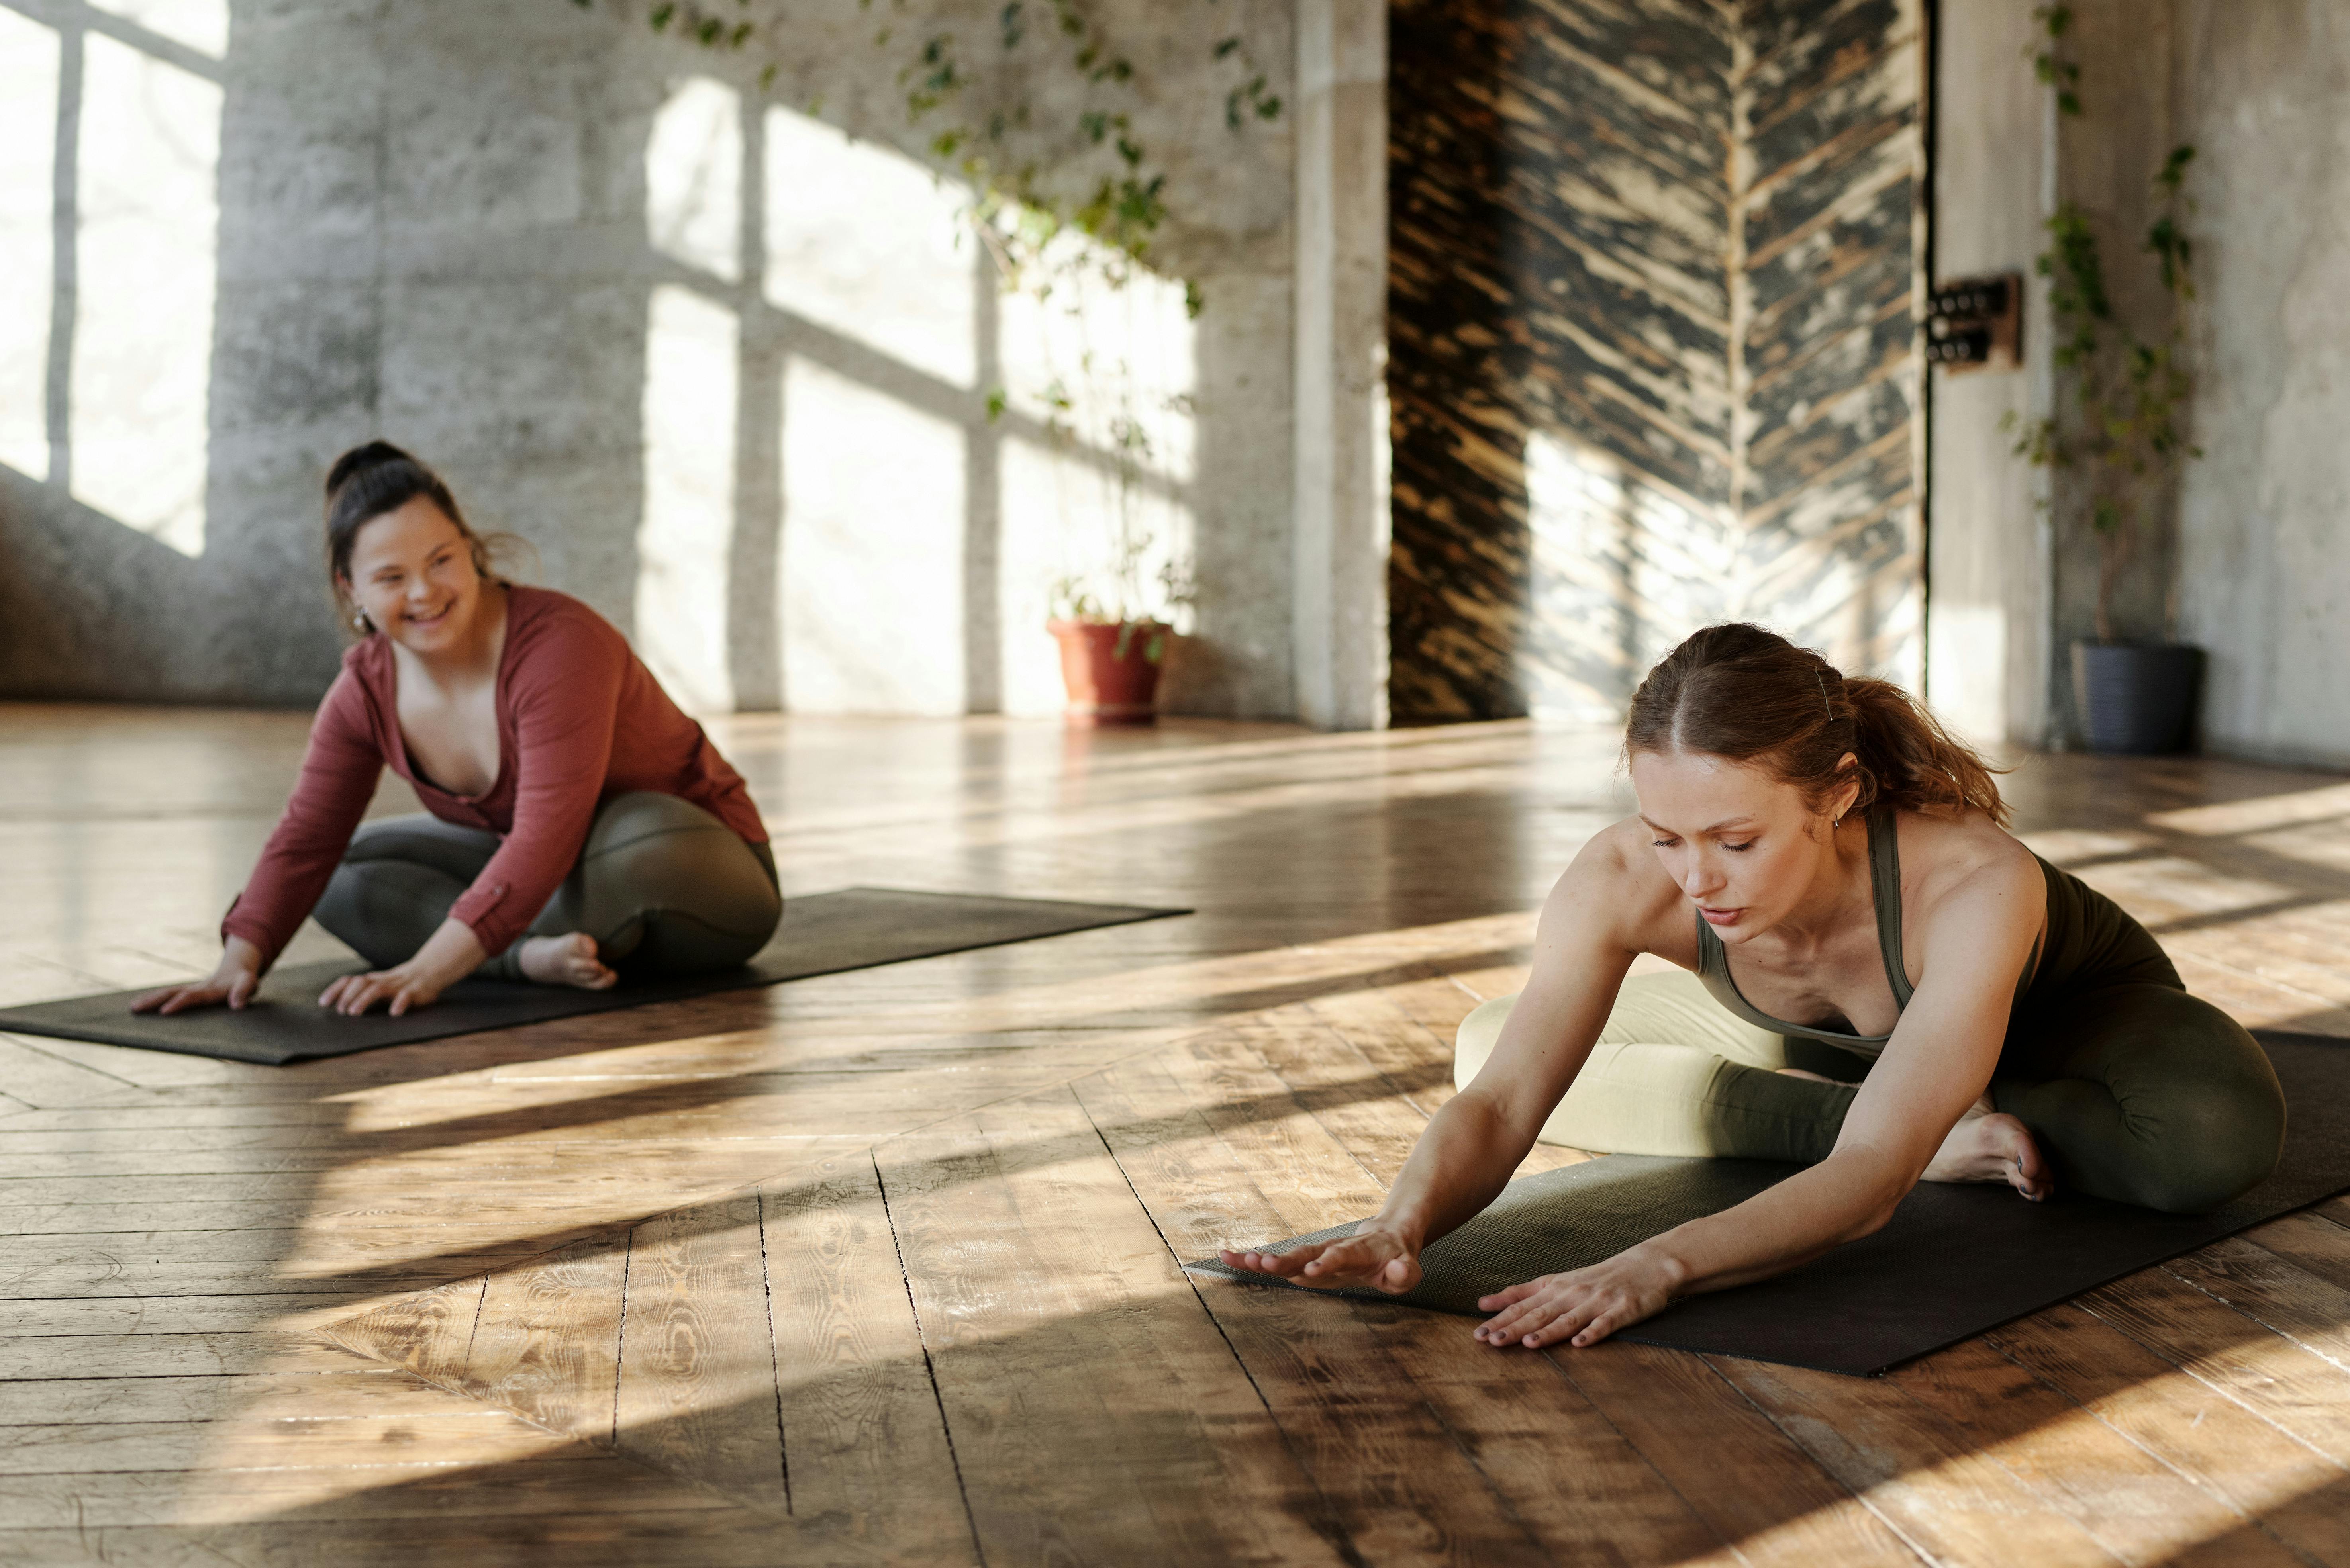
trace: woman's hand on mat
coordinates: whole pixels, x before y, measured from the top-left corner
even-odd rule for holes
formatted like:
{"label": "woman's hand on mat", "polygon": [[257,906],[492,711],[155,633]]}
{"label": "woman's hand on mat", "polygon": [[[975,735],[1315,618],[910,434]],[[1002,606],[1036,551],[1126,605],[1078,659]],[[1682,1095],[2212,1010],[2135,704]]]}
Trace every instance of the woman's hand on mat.
{"label": "woman's hand on mat", "polygon": [[413,961],[390,970],[341,977],[331,983],[320,996],[318,1005],[354,1017],[364,1013],[380,1002],[388,1002],[388,1013],[394,1018],[433,1002],[451,981],[420,971]]}
{"label": "woman's hand on mat", "polygon": [[230,938],[215,971],[204,981],[163,988],[145,993],[132,1002],[131,1012],[171,1014],[224,1002],[233,1009],[243,1009],[258,987],[261,965],[259,950],[244,938]]}
{"label": "woman's hand on mat", "polygon": [[342,977],[328,986],[319,998],[320,1006],[354,1017],[364,1013],[379,1002],[387,1002],[389,1014],[396,1017],[435,1002],[442,992],[479,967],[487,955],[471,929],[463,923],[452,919],[444,921],[408,961],[386,970]]}
{"label": "woman's hand on mat", "polygon": [[1537,1347],[1566,1341],[1576,1346],[1590,1345],[1660,1311],[1669,1302],[1680,1271],[1670,1261],[1633,1249],[1590,1267],[1537,1279],[1479,1299],[1479,1308],[1496,1314],[1477,1330],[1474,1337],[1489,1345]]}
{"label": "woman's hand on mat", "polygon": [[1353,1236],[1305,1244],[1285,1252],[1222,1251],[1219,1258],[1228,1266],[1291,1280],[1302,1285],[1322,1288],[1368,1287],[1400,1294],[1418,1283],[1422,1275],[1417,1248],[1405,1234],[1372,1223]]}

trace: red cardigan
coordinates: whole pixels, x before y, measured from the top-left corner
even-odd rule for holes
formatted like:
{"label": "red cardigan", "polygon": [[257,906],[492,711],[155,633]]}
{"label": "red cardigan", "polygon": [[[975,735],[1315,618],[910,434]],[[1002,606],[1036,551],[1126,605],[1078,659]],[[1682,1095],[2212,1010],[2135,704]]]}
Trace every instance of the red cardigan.
{"label": "red cardigan", "polygon": [[501,754],[497,778],[484,795],[450,794],[420,774],[408,755],[397,718],[395,656],[386,637],[373,634],[346,652],[343,670],[317,710],[297,784],[252,876],[223,922],[223,935],[245,937],[272,963],[320,897],[372,797],[385,764],[410,783],[432,815],[453,824],[491,830],[504,840],[452,911],[494,956],[527,929],[577,861],[598,805],[612,796],[639,790],[670,794],[702,806],[752,845],[768,836],[745,785],[694,722],[677,708],[615,628],[580,601],[553,591],[516,586],[509,589],[507,626],[494,691]]}

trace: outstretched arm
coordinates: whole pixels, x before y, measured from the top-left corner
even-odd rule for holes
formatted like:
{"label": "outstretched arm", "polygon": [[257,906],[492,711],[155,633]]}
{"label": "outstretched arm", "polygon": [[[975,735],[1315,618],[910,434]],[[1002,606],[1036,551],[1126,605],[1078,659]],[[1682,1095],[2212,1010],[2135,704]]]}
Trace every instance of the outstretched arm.
{"label": "outstretched arm", "polygon": [[296,785],[245,887],[223,920],[223,956],[210,978],[146,992],[133,1002],[132,1011],[168,1013],[224,1002],[240,1009],[322,894],[373,794],[384,764],[371,731],[367,699],[356,675],[346,668],[323,700],[314,721]]}
{"label": "outstretched arm", "polygon": [[1656,1313],[1675,1296],[1725,1288],[1780,1273],[1882,1227],[1920,1177],[1951,1128],[1985,1089],[2000,1054],[2016,980],[2038,928],[2045,889],[2035,864],[2022,857],[1976,870],[1922,914],[1925,972],[1877,1065],[1867,1074],[1828,1158],[1729,1210],[1681,1225],[1592,1267],[1524,1282],[1479,1303],[1496,1314],[1476,1335],[1492,1345],[1589,1345]]}
{"label": "outstretched arm", "polygon": [[1317,1286],[1370,1286],[1394,1293],[1419,1282],[1420,1250],[1484,1209],[1501,1192],[1592,1050],[1635,952],[1620,924],[1630,872],[1609,834],[1589,843],[1554,888],[1539,918],[1531,980],[1511,1012],[1495,1050],[1474,1081],[1437,1110],[1379,1211],[1348,1238],[1301,1247],[1285,1253],[1225,1251],[1221,1258],[1230,1265]]}

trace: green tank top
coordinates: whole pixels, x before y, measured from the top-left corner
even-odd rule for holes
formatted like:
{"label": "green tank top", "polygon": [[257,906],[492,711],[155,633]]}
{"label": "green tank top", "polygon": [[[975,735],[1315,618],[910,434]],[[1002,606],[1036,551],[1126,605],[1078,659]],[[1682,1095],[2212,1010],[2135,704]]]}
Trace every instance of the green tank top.
{"label": "green tank top", "polygon": [[[2036,857],[2047,883],[2047,925],[2019,975],[2009,1026],[2010,1038],[2052,1000],[2105,984],[2147,981],[2185,989],[2156,940],[2126,912],[2067,872]],[[1898,1015],[1914,994],[1903,961],[1901,885],[1896,818],[1891,806],[1872,806],[1866,820],[1872,898],[1882,961]],[[1818,1040],[1873,1059],[1891,1035],[1867,1036],[1819,1025],[1796,1023],[1766,1015],[1745,999],[1730,973],[1726,948],[1700,913],[1696,916],[1700,980],[1731,1013],[1772,1033]]]}

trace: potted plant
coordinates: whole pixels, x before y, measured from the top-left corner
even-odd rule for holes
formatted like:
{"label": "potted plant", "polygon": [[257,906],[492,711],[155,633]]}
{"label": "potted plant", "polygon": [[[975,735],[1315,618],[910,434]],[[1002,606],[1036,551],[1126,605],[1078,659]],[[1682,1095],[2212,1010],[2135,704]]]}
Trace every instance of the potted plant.
{"label": "potted plant", "polygon": [[[1192,414],[1190,393],[1163,384],[1166,367],[1180,358],[1147,336],[1158,312],[1133,298],[1139,267],[1132,255],[1101,245],[1045,213],[1004,202],[984,211],[978,224],[1008,293],[1024,296],[1037,340],[1022,376],[990,397],[991,419],[1014,403],[1041,414],[1046,439],[1074,459],[1062,501],[1064,573],[1050,590],[1045,628],[1056,640],[1071,721],[1101,724],[1156,722],[1159,680],[1177,639],[1174,618],[1193,598],[1189,570],[1180,556],[1161,549],[1159,533],[1180,534],[1180,524],[1148,479],[1161,465],[1162,421]],[[1197,292],[1186,285],[1180,298],[1186,315],[1197,316]],[[1160,282],[1155,305],[1162,309],[1176,296]]]}
{"label": "potted plant", "polygon": [[[1075,722],[1098,724],[1148,724],[1156,722],[1158,684],[1176,629],[1165,616],[1190,600],[1189,589],[1171,563],[1160,571],[1159,608],[1130,609],[1143,601],[1137,596],[1107,603],[1085,588],[1082,578],[1065,578],[1055,587],[1053,615],[1046,627],[1058,644],[1063,675],[1068,696],[1067,716]],[[1118,576],[1139,584],[1139,562],[1149,541],[1128,536],[1122,544]]]}
{"label": "potted plant", "polygon": [[1068,692],[1068,717],[1078,722],[1099,724],[1155,723],[1157,686],[1171,627],[1155,618],[1127,619],[1106,614],[1089,595],[1072,600],[1062,600],[1046,628],[1058,642],[1063,675]]}
{"label": "potted plant", "polygon": [[[2172,639],[2177,596],[2167,594],[2158,634],[2149,640],[2116,635],[2114,599],[2117,580],[2137,548],[2149,509],[2166,504],[2179,464],[2201,453],[2185,438],[2184,415],[2192,380],[2182,363],[2185,308],[2194,296],[2183,182],[2196,149],[2174,147],[2152,179],[2156,213],[2141,250],[2153,257],[2169,317],[2160,337],[2141,339],[2115,310],[2089,215],[2073,202],[2063,202],[2044,225],[2052,240],[2035,265],[2049,281],[2057,369],[2070,376],[2070,406],[2027,427],[2015,450],[2033,462],[2071,474],[2098,555],[2094,639],[2074,640],[2069,652],[2075,711],[2088,750],[2108,753],[2168,754],[2192,743],[2204,662],[2204,650]],[[2038,12],[2048,40],[2034,60],[2042,79],[2055,88],[2060,115],[2079,115],[2078,67],[2058,55],[2071,18],[2068,8],[2053,5]]]}

